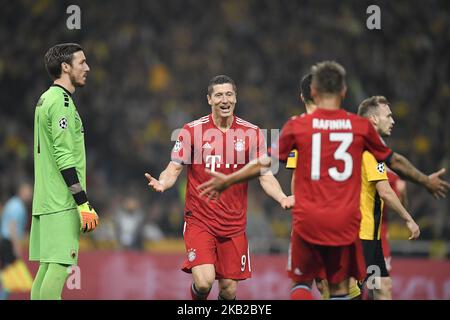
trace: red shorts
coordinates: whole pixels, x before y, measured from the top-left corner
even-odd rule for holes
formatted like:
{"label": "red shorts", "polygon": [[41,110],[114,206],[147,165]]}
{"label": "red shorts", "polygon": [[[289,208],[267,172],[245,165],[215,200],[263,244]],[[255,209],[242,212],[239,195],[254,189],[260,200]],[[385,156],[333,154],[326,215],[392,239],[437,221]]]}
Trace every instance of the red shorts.
{"label": "red shorts", "polygon": [[248,241],[245,233],[241,235],[231,238],[216,237],[200,226],[186,223],[185,226],[184,237],[186,249],[186,259],[183,264],[182,270],[186,272],[190,273],[192,268],[198,265],[207,264],[214,264],[216,273],[216,279],[224,279],[243,280],[251,277],[251,265],[250,261]]}
{"label": "red shorts", "polygon": [[345,246],[327,246],[311,244],[302,239],[296,232],[292,231],[289,251],[288,264],[288,275],[295,283],[308,282],[317,279],[327,279],[329,283],[337,284],[350,277],[354,277],[358,280],[363,280],[366,276],[366,269],[361,242],[358,238],[353,244]]}

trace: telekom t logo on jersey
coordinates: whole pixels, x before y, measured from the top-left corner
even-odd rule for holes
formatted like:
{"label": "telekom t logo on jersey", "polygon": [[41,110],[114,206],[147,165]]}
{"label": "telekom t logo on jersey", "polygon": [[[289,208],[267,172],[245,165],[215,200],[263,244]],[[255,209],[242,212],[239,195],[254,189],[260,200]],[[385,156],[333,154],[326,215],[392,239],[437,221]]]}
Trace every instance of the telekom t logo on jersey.
{"label": "telekom t logo on jersey", "polygon": [[[205,163],[206,168],[211,168],[211,171],[214,172],[216,168],[220,168],[221,166],[221,155],[207,155],[205,161],[206,159],[206,165]],[[226,163],[225,166],[225,168],[229,168],[232,166],[233,168],[237,168],[237,164],[232,164]]]}

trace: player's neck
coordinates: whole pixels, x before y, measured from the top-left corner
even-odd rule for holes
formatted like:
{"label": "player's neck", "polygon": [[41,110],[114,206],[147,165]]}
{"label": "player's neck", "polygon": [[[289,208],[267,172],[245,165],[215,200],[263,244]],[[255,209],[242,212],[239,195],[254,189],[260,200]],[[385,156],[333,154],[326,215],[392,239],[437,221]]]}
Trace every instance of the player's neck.
{"label": "player's neck", "polygon": [[312,104],[306,103],[305,106],[307,115],[308,114],[310,114],[314,112],[317,108],[318,107],[314,104]]}
{"label": "player's neck", "polygon": [[326,110],[336,110],[340,109],[341,102],[341,98],[339,97],[329,97],[325,98],[322,98],[317,104],[318,108]]}
{"label": "player's neck", "polygon": [[74,93],[75,89],[75,87],[70,80],[71,79],[66,79],[65,77],[61,77],[61,78],[55,80],[54,83],[55,84],[60,86],[64,88],[72,94]]}
{"label": "player's neck", "polygon": [[224,132],[230,128],[233,122],[234,116],[232,115],[228,117],[222,117],[219,115],[213,113],[212,116],[213,121],[216,127],[222,131]]}

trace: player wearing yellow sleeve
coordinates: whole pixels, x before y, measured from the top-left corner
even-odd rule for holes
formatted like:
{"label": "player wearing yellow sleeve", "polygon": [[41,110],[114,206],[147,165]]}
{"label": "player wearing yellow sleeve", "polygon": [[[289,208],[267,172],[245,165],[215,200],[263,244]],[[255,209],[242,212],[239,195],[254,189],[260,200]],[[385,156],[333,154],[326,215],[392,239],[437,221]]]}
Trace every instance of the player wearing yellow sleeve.
{"label": "player wearing yellow sleeve", "polygon": [[[414,167],[407,159],[400,155],[396,154],[396,162],[395,169],[392,159],[390,165],[397,173],[401,173],[407,179],[422,185],[437,198],[444,197],[450,186],[450,184],[439,178],[445,173],[444,169],[427,176]],[[382,137],[389,137],[394,123],[387,99],[381,96],[374,96],[363,101],[360,105],[358,111],[358,115],[367,118]],[[377,191],[381,199],[404,219],[408,228],[411,232],[410,240],[418,237],[420,233],[419,227],[417,225],[395,195],[387,180],[383,180],[377,183]],[[308,74],[302,79],[301,86],[301,99],[304,104],[308,114],[312,113],[317,108],[311,96],[310,88],[312,75]],[[380,299],[385,297],[391,298],[391,291],[390,278],[384,278],[385,283],[381,285],[381,294],[378,294],[374,297]],[[295,169],[297,161],[298,151],[294,149],[290,156],[286,167],[289,169]],[[347,298],[358,298],[360,291],[356,281],[350,283],[350,292]],[[317,286],[323,297],[327,299],[327,285],[326,281],[319,281]],[[300,299],[306,295],[294,293],[294,287],[291,293],[291,298],[295,299],[295,296]],[[294,189],[295,178],[293,174],[291,185],[292,193]]]}
{"label": "player wearing yellow sleeve", "polygon": [[[368,106],[360,106],[360,110],[358,110],[358,114],[369,119],[379,134],[384,137],[389,135],[394,123],[392,117],[386,98],[383,99],[374,99],[377,101],[369,101]],[[417,238],[420,233],[419,228],[409,214],[401,204],[389,184],[387,180],[374,180],[375,187],[372,186],[372,191],[376,190],[381,198],[395,211],[405,220],[408,227],[412,234],[411,239]],[[312,79],[312,74],[305,75],[301,82],[301,99],[304,104],[308,114],[313,113],[317,107],[314,102],[311,96],[310,86]],[[384,297],[390,298],[391,294],[390,277],[381,278],[382,281],[381,286],[385,290],[378,291],[375,297],[380,299]],[[359,285],[355,281],[351,281],[349,291],[348,299],[357,299],[360,295]],[[292,150],[287,162],[286,168],[291,169],[295,169],[297,164],[298,150]],[[324,299],[328,299],[328,286],[326,281],[319,281],[316,280],[316,284]],[[304,299],[308,294],[304,292],[296,292],[294,287],[291,293],[291,298],[295,298]],[[291,188],[293,193],[295,182],[295,177],[293,173],[292,177]],[[372,222],[375,227],[375,218],[371,219],[367,220]],[[303,288],[296,289],[296,291],[301,291]],[[381,226],[381,212],[379,223]],[[380,243],[381,253],[382,257],[382,248]],[[361,200],[361,202],[369,200]],[[379,233],[379,227],[377,237]]]}
{"label": "player wearing yellow sleeve", "polygon": [[[378,268],[376,273],[380,277],[385,278],[390,277],[384,261],[384,257],[380,260],[382,256],[382,249],[380,237],[382,216],[383,207],[383,203],[377,191],[377,182],[384,181],[388,181],[385,163],[378,163],[374,157],[370,152],[366,151],[363,154],[361,175],[361,194],[360,198],[361,222],[359,236],[362,241],[364,254],[368,275],[372,273],[374,268]],[[361,293],[359,286],[356,281],[352,279],[350,283],[352,298],[357,298]],[[369,288],[372,289],[372,283]]]}
{"label": "player wearing yellow sleeve", "polygon": [[[363,153],[360,204],[361,213],[362,217],[359,236],[362,242],[365,261],[367,269],[366,288],[372,291],[374,300],[382,300],[391,299],[391,279],[384,260],[381,238],[381,226],[384,201],[394,206],[396,211],[404,218],[411,233],[411,238],[416,238],[419,234],[419,229],[409,214],[401,204],[397,196],[390,186],[388,180],[385,163],[376,161],[375,157],[370,152],[366,151]],[[352,293],[355,295],[359,294],[356,285],[356,281],[351,280]]]}
{"label": "player wearing yellow sleeve", "polygon": [[362,216],[359,236],[361,240],[380,240],[381,223],[383,207],[384,203],[377,192],[376,182],[381,181],[387,181],[388,179],[386,170],[386,166],[384,162],[378,163],[373,155],[366,150],[363,154],[362,166],[361,193],[360,202],[361,216]]}
{"label": "player wearing yellow sleeve", "polygon": [[[383,205],[385,203],[400,215],[405,222],[411,233],[410,239],[414,239],[418,237],[420,233],[419,227],[403,206],[388,182],[386,163],[378,163],[374,157],[370,152],[366,151],[363,155],[362,164],[362,180],[360,200],[360,208],[362,217],[359,235],[363,246],[363,251],[367,269],[366,288],[370,290],[375,300],[381,300],[392,299],[391,294],[391,279],[384,260],[381,238],[381,229]],[[359,107],[358,114],[364,116],[369,119],[377,131],[382,136],[389,136],[394,123],[388,103],[385,98],[381,99],[374,96],[372,100],[368,99],[364,101]],[[352,280],[351,285],[354,294],[357,294],[356,281]]]}

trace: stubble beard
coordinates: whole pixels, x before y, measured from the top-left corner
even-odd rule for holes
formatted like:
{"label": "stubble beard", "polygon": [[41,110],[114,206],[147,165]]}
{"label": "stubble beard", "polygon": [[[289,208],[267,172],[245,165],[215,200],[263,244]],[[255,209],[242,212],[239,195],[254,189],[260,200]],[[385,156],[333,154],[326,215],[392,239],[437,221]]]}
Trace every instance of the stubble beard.
{"label": "stubble beard", "polygon": [[[83,82],[77,81],[76,77],[72,74],[71,73],[70,78],[72,84],[75,88],[80,87],[81,87],[85,86],[86,82],[86,81]],[[83,77],[84,76],[81,76],[81,80]]]}

